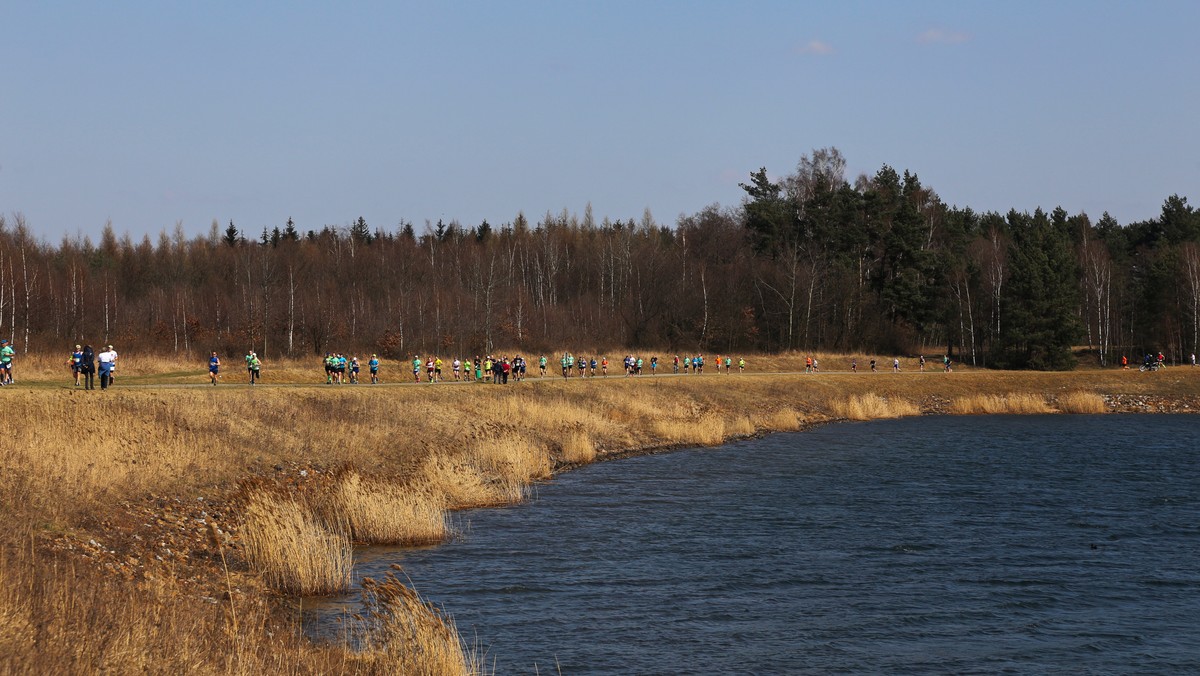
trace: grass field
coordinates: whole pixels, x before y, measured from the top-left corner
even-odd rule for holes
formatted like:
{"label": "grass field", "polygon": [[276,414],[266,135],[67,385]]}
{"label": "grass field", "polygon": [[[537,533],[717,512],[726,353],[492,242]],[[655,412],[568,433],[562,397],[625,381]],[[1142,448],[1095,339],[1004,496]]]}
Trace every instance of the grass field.
{"label": "grass field", "polygon": [[0,513],[6,525],[0,544],[0,672],[117,672],[286,673],[473,673],[486,661],[457,637],[451,622],[389,578],[369,587],[373,604],[361,652],[338,645],[314,645],[301,638],[286,596],[343,589],[349,577],[351,543],[430,543],[449,538],[445,510],[521,501],[532,484],[574,465],[662,448],[719,444],[731,438],[840,420],[938,414],[1200,410],[1200,370],[1173,367],[1157,373],[1092,369],[1066,373],[1015,373],[962,369],[946,374],[932,362],[924,373],[906,359],[900,372],[865,373],[868,357],[858,357],[859,373],[848,373],[849,355],[819,355],[823,373],[803,374],[803,356],[750,357],[747,373],[678,376],[531,379],[521,384],[411,384],[411,371],[398,362],[384,363],[384,385],[328,386],[315,361],[264,365],[264,383],[249,387],[240,368],[227,368],[221,385],[209,386],[205,366],[160,358],[121,358],[116,386],[106,392],[76,390],[61,358],[20,359],[16,386],[0,388],[0,403],[9,414],[0,453]]}

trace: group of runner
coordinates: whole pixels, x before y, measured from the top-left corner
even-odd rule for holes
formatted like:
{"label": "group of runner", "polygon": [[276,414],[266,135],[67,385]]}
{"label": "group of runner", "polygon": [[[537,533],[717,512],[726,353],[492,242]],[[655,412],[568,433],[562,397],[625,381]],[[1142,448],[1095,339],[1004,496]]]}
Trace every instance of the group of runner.
{"label": "group of runner", "polygon": [[[451,377],[453,381],[473,382],[490,380],[497,384],[507,384],[511,377],[516,383],[526,379],[528,366],[526,359],[519,354],[511,358],[506,355],[498,357],[491,355],[481,356],[477,355],[473,359],[454,357],[450,363]],[[421,375],[423,370],[428,383],[438,383],[444,380],[443,371],[446,364],[439,356],[428,356],[423,360],[421,356],[414,354],[411,363],[414,382],[421,382]],[[541,365],[543,376],[545,372],[545,358],[542,356]]]}
{"label": "group of runner", "polygon": [[[95,390],[94,377],[98,372],[100,376],[100,389],[105,390],[115,383],[115,371],[119,355],[111,345],[105,346],[102,352],[97,354],[91,346],[77,344],[67,361],[73,375],[75,387],[83,387],[87,390]],[[12,384],[12,350],[6,341],[0,341],[0,360],[8,365],[3,369],[7,375],[7,384]],[[5,360],[5,350],[9,351]]]}

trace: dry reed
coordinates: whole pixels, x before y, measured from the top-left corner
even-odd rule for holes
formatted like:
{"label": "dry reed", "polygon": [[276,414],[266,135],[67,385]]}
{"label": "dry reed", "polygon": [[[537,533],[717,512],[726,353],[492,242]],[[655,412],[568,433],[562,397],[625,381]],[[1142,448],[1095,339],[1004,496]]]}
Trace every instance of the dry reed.
{"label": "dry reed", "polygon": [[829,402],[829,406],[835,417],[861,421],[877,419],[894,418],[920,414],[919,408],[905,399],[898,397],[892,397],[886,398],[873,393],[868,393],[863,395],[857,395],[844,399],[836,399]]}
{"label": "dry reed", "polygon": [[407,545],[438,544],[447,538],[449,531],[442,498],[424,490],[387,484],[379,481],[363,479],[356,471],[346,471],[341,474],[325,495],[317,499],[317,510],[330,530],[345,526],[355,541],[372,544]]}
{"label": "dry reed", "polygon": [[1106,413],[1108,409],[1104,398],[1096,393],[1083,391],[1073,391],[1056,397],[1056,407],[1061,413],[1080,414],[1095,414]]}
{"label": "dry reed", "polygon": [[590,436],[581,432],[573,431],[567,433],[562,443],[561,460],[569,464],[585,464],[594,461],[597,455],[597,450]]}
{"label": "dry reed", "polygon": [[957,414],[969,415],[974,414],[1043,414],[1052,412],[1042,395],[1029,393],[1011,393],[1003,395],[975,394],[954,399],[950,405],[950,411]]}
{"label": "dry reed", "polygon": [[251,564],[260,571],[270,586],[283,592],[301,595],[321,595],[343,591],[349,586],[352,564],[352,549],[350,540],[341,529],[331,530],[323,526],[304,504],[291,497],[259,492],[250,496],[245,507],[241,536],[245,554]]}
{"label": "dry reed", "polygon": [[470,675],[482,673],[477,652],[465,648],[452,619],[441,610],[423,600],[417,592],[401,582],[390,570],[381,582],[365,577],[362,582],[364,602],[367,608],[359,642],[367,649],[363,659],[372,666],[395,674],[417,674],[435,676]]}
{"label": "dry reed", "polygon": [[759,424],[762,428],[773,431],[795,431],[799,429],[800,423],[799,416],[795,410],[790,408],[785,408],[762,415],[759,420]]}

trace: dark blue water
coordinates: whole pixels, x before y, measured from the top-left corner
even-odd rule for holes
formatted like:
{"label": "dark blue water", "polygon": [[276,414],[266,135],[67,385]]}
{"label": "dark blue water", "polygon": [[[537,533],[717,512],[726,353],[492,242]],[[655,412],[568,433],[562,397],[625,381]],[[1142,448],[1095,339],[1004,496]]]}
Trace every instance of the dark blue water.
{"label": "dark blue water", "polygon": [[[452,614],[466,640],[478,640],[500,673],[623,674],[966,672],[987,673],[1200,673],[1200,419],[1190,416],[938,417],[837,425],[706,449],[635,458],[586,467],[539,487],[537,499],[520,507],[459,513],[462,536],[446,546],[417,550],[365,551],[362,574],[377,574],[399,561],[419,591]],[[324,603],[311,629],[320,631],[338,604]]]}

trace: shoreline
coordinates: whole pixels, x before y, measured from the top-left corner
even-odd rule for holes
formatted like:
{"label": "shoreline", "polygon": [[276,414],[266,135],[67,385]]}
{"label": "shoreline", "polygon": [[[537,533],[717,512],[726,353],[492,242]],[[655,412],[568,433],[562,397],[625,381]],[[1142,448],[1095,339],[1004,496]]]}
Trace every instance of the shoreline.
{"label": "shoreline", "polygon": [[[150,417],[153,425],[127,430],[125,440],[110,440],[112,457],[77,440],[61,439],[69,447],[45,452],[85,456],[86,462],[62,456],[59,478],[47,477],[43,490],[62,490],[54,483],[97,481],[96,492],[42,517],[44,525],[29,524],[16,532],[34,561],[84,567],[84,589],[103,584],[119,588],[132,611],[145,606],[147,590],[166,585],[181,613],[199,603],[218,619],[236,610],[242,622],[254,607],[260,612],[258,652],[289,651],[296,660],[348,659],[345,646],[317,643],[300,635],[282,639],[275,633],[288,624],[294,595],[269,588],[246,560],[242,541],[247,497],[259,493],[316,501],[352,472],[386,490],[410,489],[430,458],[445,456],[459,469],[472,462],[495,483],[515,477],[530,484],[594,463],[726,443],[782,431],[799,431],[856,417],[859,409],[837,409],[849,402],[911,406],[875,412],[867,417],[951,415],[955,406],[981,391],[999,393],[1005,402],[1031,396],[1049,411],[1070,393],[1086,392],[1115,413],[1200,413],[1200,374],[1177,368],[1169,379],[1121,372],[1086,371],[1062,374],[987,372],[928,373],[915,377],[860,373],[705,375],[690,378],[616,377],[583,383],[552,378],[504,388],[324,388],[320,385],[291,388],[117,388],[101,397],[83,397],[55,388],[4,388],[0,400],[23,389],[34,411],[77,417],[94,403],[100,414]],[[349,430],[362,421],[379,421],[384,429],[355,443],[320,422],[331,406],[350,419]],[[543,463],[513,468],[520,461],[488,456],[489,447],[509,441],[536,449]],[[513,499],[477,504],[446,504],[447,509],[513,504]],[[408,411],[398,424],[379,418],[392,409]],[[98,481],[96,466],[107,460],[108,481]],[[222,534],[218,544],[208,541],[209,527]],[[524,426],[511,422],[520,415],[535,422]],[[12,566],[18,578],[35,573]],[[229,574],[221,565],[228,553]]]}

